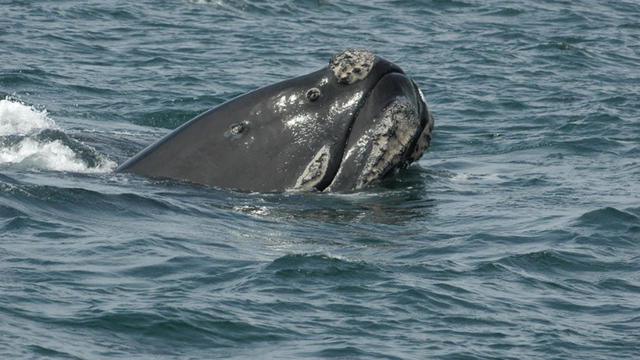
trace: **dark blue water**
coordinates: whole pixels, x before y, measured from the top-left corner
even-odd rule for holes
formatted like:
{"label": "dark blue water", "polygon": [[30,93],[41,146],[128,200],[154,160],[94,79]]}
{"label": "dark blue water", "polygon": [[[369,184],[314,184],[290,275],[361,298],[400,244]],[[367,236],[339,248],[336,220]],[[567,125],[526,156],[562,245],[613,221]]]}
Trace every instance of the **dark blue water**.
{"label": "dark blue water", "polygon": [[[540,359],[639,359],[640,355],[640,5],[635,1],[476,1],[468,0],[324,1],[20,1],[0,0],[0,117],[0,359],[194,359],[227,358]],[[368,190],[352,194],[246,194],[112,173],[116,165],[195,115],[249,90],[323,67],[333,53],[352,47],[369,49],[403,67],[421,87],[437,121],[432,146],[419,163]]]}

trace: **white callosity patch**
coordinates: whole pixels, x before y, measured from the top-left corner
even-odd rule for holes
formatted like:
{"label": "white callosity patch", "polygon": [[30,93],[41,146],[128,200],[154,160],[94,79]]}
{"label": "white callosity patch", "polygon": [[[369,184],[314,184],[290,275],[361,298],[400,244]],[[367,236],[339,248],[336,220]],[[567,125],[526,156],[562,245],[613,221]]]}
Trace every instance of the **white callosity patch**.
{"label": "white callosity patch", "polygon": [[324,177],[327,171],[330,157],[330,151],[329,146],[325,145],[316,153],[314,157],[305,169],[300,177],[296,180],[295,190],[312,190]]}
{"label": "white callosity patch", "polygon": [[420,88],[414,83],[415,88],[418,93],[425,110],[426,118],[426,123],[416,142],[415,148],[412,152],[408,157],[409,161],[414,162],[420,159],[426,150],[429,146],[431,141],[432,132],[434,127],[434,119],[430,111],[427,109],[426,102],[424,95]]}
{"label": "white callosity patch", "polygon": [[403,161],[403,156],[413,140],[417,130],[420,126],[420,122],[418,114],[414,107],[405,102],[395,101],[386,107],[381,114],[377,126],[371,130],[371,134],[368,134],[367,139],[359,139],[362,141],[366,140],[371,142],[371,149],[367,158],[365,167],[356,184],[356,188],[361,188],[380,178],[390,169],[394,167]]}
{"label": "white callosity patch", "polygon": [[427,123],[420,135],[418,139],[414,150],[409,157],[410,162],[416,161],[421,158],[424,153],[430,144],[432,133],[434,126],[434,120],[432,114],[427,110]]}
{"label": "white callosity patch", "polygon": [[[48,117],[46,111],[40,111],[16,101],[5,99],[0,101],[0,165],[6,164],[15,165],[22,167],[62,171],[82,172],[87,173],[112,171],[117,165],[86,145],[77,143],[78,147],[87,150],[96,155],[95,166],[90,166],[75,153],[73,149],[59,139],[53,139],[46,136],[39,136],[43,130],[59,132],[58,128],[53,120]],[[4,142],[2,137],[6,137]]]}
{"label": "white callosity patch", "polygon": [[347,84],[352,84],[367,77],[373,66],[375,59],[375,55],[371,52],[367,50],[362,50],[348,49],[332,57],[329,64],[331,70],[340,83]]}

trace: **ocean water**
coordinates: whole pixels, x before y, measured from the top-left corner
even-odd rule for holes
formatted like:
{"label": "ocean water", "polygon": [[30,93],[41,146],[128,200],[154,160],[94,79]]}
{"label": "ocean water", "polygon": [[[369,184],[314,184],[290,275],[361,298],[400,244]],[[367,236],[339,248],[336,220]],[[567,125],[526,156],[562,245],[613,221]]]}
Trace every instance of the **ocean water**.
{"label": "ocean water", "polygon": [[[327,359],[640,359],[640,4],[636,1],[395,0],[155,1],[0,1],[0,359],[205,359],[220,358]],[[198,114],[247,91],[324,67],[331,55],[346,48],[366,48],[402,67],[420,86],[437,121],[432,146],[419,162],[365,191],[348,194],[251,194],[113,173],[116,166],[158,138]]]}

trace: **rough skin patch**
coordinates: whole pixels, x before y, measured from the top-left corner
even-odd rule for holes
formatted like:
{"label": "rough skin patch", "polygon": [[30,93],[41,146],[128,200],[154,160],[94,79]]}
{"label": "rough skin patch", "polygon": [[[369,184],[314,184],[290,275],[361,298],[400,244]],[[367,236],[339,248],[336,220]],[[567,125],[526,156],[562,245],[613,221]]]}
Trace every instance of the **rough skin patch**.
{"label": "rough skin patch", "polygon": [[330,155],[329,146],[325,145],[318,151],[311,162],[307,166],[303,173],[298,179],[294,188],[296,190],[313,190],[316,185],[320,182],[325,175],[327,171]]}
{"label": "rough skin patch", "polygon": [[366,78],[368,75],[372,67],[375,60],[375,55],[371,52],[367,50],[360,50],[348,49],[332,57],[329,63],[330,68],[340,83],[349,85]]}
{"label": "rough skin patch", "polygon": [[405,102],[395,101],[386,107],[381,113],[379,124],[373,131],[372,136],[372,147],[366,162],[364,170],[357,182],[356,188],[361,188],[382,177],[391,169],[404,161],[404,154],[414,139],[416,130],[420,125],[420,120],[417,112],[415,108]]}
{"label": "rough skin patch", "polygon": [[432,133],[434,126],[434,120],[431,112],[427,111],[427,123],[420,135],[418,139],[414,150],[409,157],[409,161],[414,162],[420,159],[430,144]]}
{"label": "rough skin patch", "polygon": [[233,124],[230,127],[224,134],[225,137],[234,140],[240,138],[242,134],[246,132],[248,129],[249,123],[246,121]]}

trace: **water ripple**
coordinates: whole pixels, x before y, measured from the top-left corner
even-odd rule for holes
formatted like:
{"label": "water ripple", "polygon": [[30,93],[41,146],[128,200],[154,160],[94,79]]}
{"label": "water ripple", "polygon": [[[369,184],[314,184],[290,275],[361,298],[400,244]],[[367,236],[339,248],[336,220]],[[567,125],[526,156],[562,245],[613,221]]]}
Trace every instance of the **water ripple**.
{"label": "water ripple", "polygon": [[[443,359],[636,358],[639,292],[640,171],[637,121],[640,7],[636,2],[546,1],[537,2],[452,0],[334,1],[315,0],[239,1],[220,0],[75,2],[66,0],[46,3],[3,1],[0,61],[0,177],[0,358],[156,358],[432,358]],[[249,194],[110,172],[118,164],[196,115],[248,91],[324,67],[332,54],[345,48],[368,48],[403,67],[421,88],[437,121],[432,147],[419,162],[365,191],[352,194]]]}

